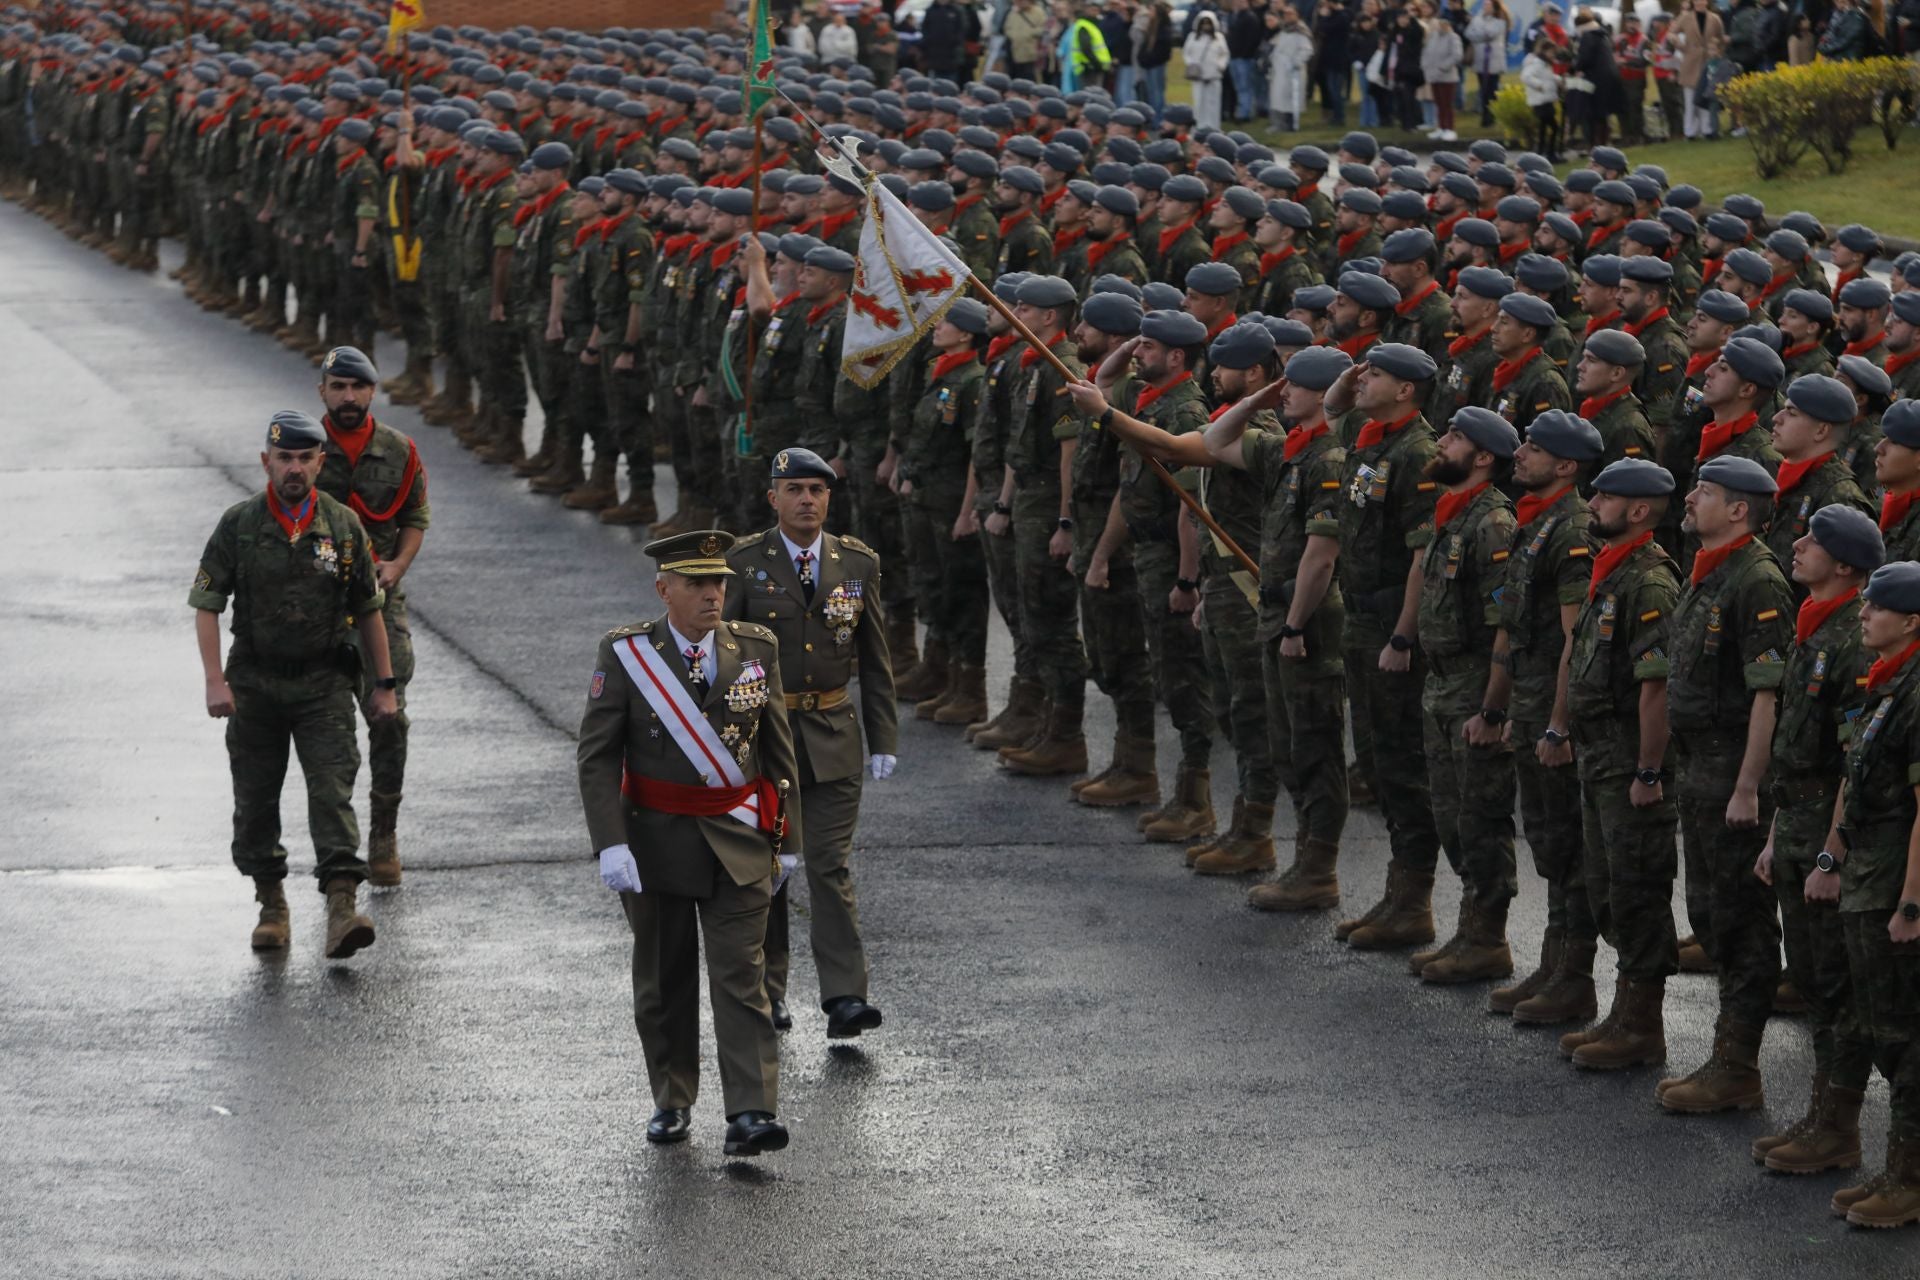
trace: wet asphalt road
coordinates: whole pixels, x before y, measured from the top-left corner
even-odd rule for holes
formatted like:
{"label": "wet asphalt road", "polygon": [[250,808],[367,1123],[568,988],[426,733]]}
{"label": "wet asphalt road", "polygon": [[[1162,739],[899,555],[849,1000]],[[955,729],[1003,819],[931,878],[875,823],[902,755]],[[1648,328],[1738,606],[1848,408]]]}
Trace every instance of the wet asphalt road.
{"label": "wet asphalt road", "polygon": [[[1669,1118],[1652,1103],[1653,1072],[1585,1077],[1561,1063],[1550,1037],[1484,1014],[1484,989],[1422,989],[1396,959],[1348,954],[1323,918],[1269,919],[1244,909],[1241,884],[1191,878],[1170,847],[1140,845],[1128,816],[1076,809],[1057,782],[1006,779],[952,733],[907,720],[897,779],[870,788],[856,866],[884,1029],[849,1049],[826,1046],[808,957],[795,955],[798,1027],[784,1039],[782,1108],[794,1145],[751,1166],[722,1160],[717,1084],[696,1110],[693,1142],[661,1152],[640,1139],[650,1104],[630,1020],[625,925],[590,863],[574,790],[571,737],[599,633],[652,612],[640,541],[537,498],[401,408],[376,412],[418,438],[432,478],[433,528],[409,582],[419,659],[403,841],[407,886],[372,898],[380,943],[345,965],[321,959],[322,900],[298,881],[292,954],[262,961],[247,950],[251,894],[227,862],[229,795],[220,729],[204,716],[186,589],[217,514],[256,485],[260,426],[273,408],[315,405],[313,367],[266,339],[200,312],[163,278],[135,278],[8,205],[0,212],[0,358],[6,450],[0,462],[0,704],[8,731],[0,797],[0,1275],[43,1276],[1696,1276],[1912,1276],[1920,1235],[1852,1232],[1824,1209],[1841,1176],[1794,1180],[1757,1173],[1746,1143],[1804,1102],[1805,1030],[1776,1019],[1763,1057],[1776,1116]],[[1713,1011],[1709,981],[1682,978],[1668,999],[1673,1060],[1688,1069],[1705,1054]],[[1356,814],[1343,864],[1350,906],[1378,893],[1386,855],[1376,815]],[[1543,902],[1525,882],[1514,934],[1530,968]],[[1885,1090],[1877,1081],[1865,1116],[1872,1167],[1883,1153]],[[288,845],[310,867],[296,789],[289,787]]]}

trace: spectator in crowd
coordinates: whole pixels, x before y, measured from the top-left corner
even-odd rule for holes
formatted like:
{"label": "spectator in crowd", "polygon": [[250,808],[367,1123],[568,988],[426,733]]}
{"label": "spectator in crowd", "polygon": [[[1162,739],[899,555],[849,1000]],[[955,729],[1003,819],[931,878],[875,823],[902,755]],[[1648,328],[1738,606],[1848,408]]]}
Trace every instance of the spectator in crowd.
{"label": "spectator in crowd", "polygon": [[1064,92],[1070,93],[1087,84],[1101,84],[1113,62],[1103,34],[1097,23],[1083,14],[1076,17],[1071,0],[1060,0],[1053,11],[1060,34],[1054,51],[1059,85]]}
{"label": "spectator in crowd", "polygon": [[1534,47],[1543,35],[1561,48],[1571,49],[1571,37],[1562,23],[1564,11],[1559,4],[1551,0],[1540,7],[1539,15],[1525,33],[1525,43],[1528,48]]}
{"label": "spectator in crowd", "polygon": [[923,66],[932,74],[963,82],[971,79],[972,61],[969,49],[978,45],[981,29],[978,14],[971,4],[961,4],[951,0],[934,0],[920,19],[920,54]]}
{"label": "spectator in crowd", "polygon": [[1015,0],[1003,23],[1002,33],[1006,41],[1008,72],[1013,79],[1034,79],[1039,75],[1043,49],[1047,45],[1048,15],[1041,0]]}
{"label": "spectator in crowd", "polygon": [[1779,0],[1739,0],[1729,13],[1727,55],[1742,73],[1771,70],[1780,59],[1787,33],[1788,13]]}
{"label": "spectator in crowd", "polygon": [[1409,6],[1396,10],[1386,34],[1387,52],[1386,76],[1392,88],[1400,127],[1411,132],[1419,127],[1421,119],[1418,95],[1423,79],[1421,59],[1424,42],[1424,29],[1413,8]]}
{"label": "spectator in crowd", "polygon": [[848,21],[845,12],[838,9],[831,11],[827,22],[820,30],[815,39],[818,56],[825,63],[837,58],[857,59],[859,44],[858,33]]}
{"label": "spectator in crowd", "polygon": [[1652,16],[1649,23],[1648,40],[1652,47],[1651,68],[1666,139],[1681,137],[1683,131],[1683,98],[1678,79],[1680,56],[1672,38],[1672,17],[1661,12]]}
{"label": "spectator in crowd", "polygon": [[1876,33],[1872,31],[1869,19],[1853,0],[1835,0],[1834,7],[1818,45],[1818,53],[1826,59],[1835,61],[1856,60],[1869,56]]}
{"label": "spectator in crowd", "polygon": [[1393,88],[1381,69],[1385,62],[1384,33],[1381,26],[1379,0],[1362,0],[1361,11],[1354,17],[1349,43],[1352,65],[1362,87],[1360,127],[1373,129],[1392,116],[1393,105]]}
{"label": "spectator in crowd", "polygon": [[1319,62],[1319,87],[1329,122],[1342,128],[1346,123],[1346,109],[1353,85],[1353,58],[1349,40],[1352,29],[1352,15],[1344,3],[1329,3],[1319,9],[1314,32]]}
{"label": "spectator in crowd", "polygon": [[1620,31],[1613,38],[1613,51],[1621,80],[1623,93],[1620,111],[1621,141],[1628,146],[1645,142],[1646,85],[1653,49],[1636,15],[1623,14]]}
{"label": "spectator in crowd", "polygon": [[1466,39],[1470,47],[1470,63],[1477,79],[1481,125],[1490,126],[1494,123],[1493,104],[1499,93],[1500,81],[1508,63],[1508,43],[1512,33],[1512,19],[1503,0],[1485,0],[1480,9],[1467,24]]}
{"label": "spectator in crowd", "polygon": [[1899,0],[1898,4],[1894,6],[1887,24],[1887,44],[1895,54],[1911,58],[1920,58],[1920,0]]}
{"label": "spectator in crowd", "polygon": [[1706,82],[1707,62],[1722,53],[1726,43],[1724,25],[1713,7],[1712,0],[1688,0],[1687,6],[1673,23],[1669,39],[1679,58],[1676,76],[1683,94],[1683,132],[1688,139],[1716,136],[1718,130],[1717,111],[1710,106],[1701,106],[1698,101],[1703,96],[1711,98],[1711,85]]}
{"label": "spectator in crowd", "polygon": [[1803,11],[1796,15],[1793,31],[1788,40],[1788,61],[1790,66],[1804,66],[1814,61],[1817,51],[1818,38],[1810,16]]}
{"label": "spectator in crowd", "polygon": [[1118,103],[1131,102],[1135,96],[1131,19],[1127,0],[1106,0],[1097,22],[1105,41],[1111,62],[1107,85]]}
{"label": "spectator in crowd", "polygon": [[797,10],[786,16],[783,32],[787,45],[801,55],[810,58],[816,55],[816,41],[813,31]]}
{"label": "spectator in crowd", "polygon": [[1263,2],[1258,10],[1247,0],[1234,0],[1226,34],[1230,60],[1229,66],[1235,98],[1234,111],[1237,120],[1252,120],[1263,95],[1259,58],[1266,39]]}
{"label": "spectator in crowd", "polygon": [[1434,16],[1427,21],[1421,58],[1422,75],[1430,93],[1436,116],[1436,126],[1431,135],[1438,141],[1455,141],[1459,137],[1454,128],[1456,97],[1459,87],[1461,69],[1465,56],[1465,45],[1458,32],[1445,16]]}
{"label": "spectator in crowd", "polygon": [[1156,122],[1166,106],[1166,72],[1174,47],[1174,20],[1172,8],[1165,0],[1146,0],[1137,6],[1132,35],[1137,84],[1140,98],[1152,106]]}
{"label": "spectator in crowd", "polygon": [[878,83],[890,83],[898,69],[900,57],[900,40],[889,16],[884,10],[872,16],[866,32],[866,52],[863,60],[865,65],[874,72]]}
{"label": "spectator in crowd", "polygon": [[1283,5],[1274,16],[1275,31],[1270,44],[1269,67],[1269,116],[1273,128],[1280,130],[1298,129],[1308,94],[1310,68],[1315,52],[1312,34],[1291,5]]}
{"label": "spectator in crowd", "polygon": [[[1588,95],[1579,122],[1585,133],[1587,149],[1608,144],[1611,139],[1610,117],[1622,110],[1624,98],[1621,76],[1614,57],[1611,38],[1606,26],[1591,10],[1581,9],[1576,24],[1576,41],[1572,65],[1573,79],[1586,83]],[[1574,112],[1569,109],[1569,124],[1573,124]]]}
{"label": "spectator in crowd", "polygon": [[1221,122],[1222,81],[1227,73],[1230,60],[1226,40],[1220,35],[1213,13],[1203,13],[1196,19],[1193,32],[1186,39],[1183,49],[1186,71],[1193,90],[1195,129],[1219,129]]}
{"label": "spectator in crowd", "polygon": [[1536,42],[1522,64],[1519,75],[1527,103],[1533,113],[1535,124],[1532,148],[1554,163],[1560,160],[1559,102],[1561,89],[1559,60],[1565,56],[1565,50],[1543,35]]}

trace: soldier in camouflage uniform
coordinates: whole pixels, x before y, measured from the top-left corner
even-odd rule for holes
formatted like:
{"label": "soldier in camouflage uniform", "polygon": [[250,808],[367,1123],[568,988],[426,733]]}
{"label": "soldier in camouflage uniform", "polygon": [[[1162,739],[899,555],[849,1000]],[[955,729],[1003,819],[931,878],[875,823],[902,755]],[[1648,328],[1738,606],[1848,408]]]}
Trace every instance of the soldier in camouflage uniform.
{"label": "soldier in camouflage uniform", "polygon": [[1879,526],[1883,534],[1888,560],[1920,560],[1920,505],[1914,501],[1920,494],[1920,401],[1904,400],[1892,405],[1882,419],[1883,438],[1875,450],[1876,476],[1879,488]]}
{"label": "soldier in camouflage uniform", "polygon": [[1655,436],[1644,407],[1633,390],[1646,356],[1642,345],[1618,330],[1601,330],[1586,341],[1574,372],[1574,390],[1580,398],[1578,414],[1600,432],[1603,450],[1599,465],[1603,468],[1625,457],[1642,457],[1652,460],[1657,452]]}
{"label": "soldier in camouflage uniform", "polygon": [[541,443],[533,455],[520,456],[524,448],[517,433],[508,441],[505,452],[480,450],[480,458],[513,462],[518,475],[544,470],[558,451],[567,426],[568,381],[574,364],[566,358],[564,312],[574,246],[574,224],[566,175],[574,161],[565,143],[549,142],[536,147],[529,158],[528,196],[513,214],[512,225],[516,233],[509,281],[510,313],[520,332],[520,346],[532,390],[545,418]]}
{"label": "soldier in camouflage uniform", "polygon": [[1540,411],[1571,408],[1570,392],[1558,368],[1541,348],[1541,341],[1557,322],[1557,315],[1545,300],[1515,292],[1502,298],[1488,341],[1498,360],[1489,378],[1488,389],[1492,399],[1488,408],[1522,431]]}
{"label": "soldier in camouflage uniform", "polygon": [[1311,226],[1311,217],[1303,206],[1289,200],[1268,201],[1265,214],[1254,229],[1254,243],[1260,251],[1259,267],[1260,279],[1251,308],[1267,315],[1282,316],[1291,308],[1295,290],[1320,283],[1322,278],[1310,255],[1302,251],[1305,236]]}
{"label": "soldier in camouflage uniform", "polygon": [[[1434,245],[1432,234],[1424,228],[1416,227],[1396,231],[1382,244],[1383,274],[1399,291],[1402,298],[1385,330],[1384,340],[1418,347],[1440,364],[1446,364],[1454,319],[1448,296],[1433,275]],[[1436,398],[1444,382],[1436,380]],[[1428,409],[1438,412],[1438,406],[1430,404]]]}
{"label": "soldier in camouflage uniform", "polygon": [[[1855,407],[1852,394],[1835,379],[1819,374],[1808,374],[1788,384],[1786,402],[1773,416],[1772,443],[1782,458],[1778,468],[1774,516],[1764,539],[1779,565],[1791,566],[1794,546],[1809,530],[1814,513],[1838,506],[1873,515],[1875,508],[1855,483],[1851,470],[1843,464],[1834,447],[1844,436]],[[1804,591],[1794,589],[1796,603],[1804,597]]]}
{"label": "soldier in camouflage uniform", "polygon": [[1266,212],[1266,202],[1251,189],[1243,186],[1232,186],[1225,191],[1208,216],[1208,228],[1215,233],[1210,248],[1212,260],[1230,265],[1239,273],[1242,283],[1238,299],[1238,308],[1244,311],[1253,309],[1261,282],[1259,264],[1260,252],[1252,237]]}
{"label": "soldier in camouflage uniform", "polygon": [[1901,399],[1920,398],[1920,291],[1910,287],[1892,298],[1886,336],[1886,358],[1884,369],[1892,385],[1895,397]]}
{"label": "soldier in camouflage uniform", "polygon": [[1830,375],[1833,371],[1833,356],[1826,343],[1833,330],[1833,305],[1828,296],[1810,289],[1794,289],[1786,294],[1778,320],[1783,342],[1781,354],[1790,378],[1816,373]]}
{"label": "soldier in camouflage uniform", "polygon": [[984,280],[992,279],[1000,248],[998,225],[990,204],[993,182],[999,171],[995,157],[983,151],[967,150],[954,153],[949,177],[954,183],[957,196],[950,235],[959,247],[961,259],[975,275]]}
{"label": "soldier in camouflage uniform", "polygon": [[1501,303],[1513,290],[1512,280],[1491,267],[1468,267],[1459,272],[1450,309],[1453,330],[1448,336],[1445,362],[1435,361],[1446,370],[1445,376],[1436,378],[1429,396],[1429,406],[1448,421],[1459,409],[1474,405],[1485,406],[1493,401],[1491,378],[1499,358],[1492,345],[1491,334]]}
{"label": "soldier in camouflage uniform", "polygon": [[1052,238],[1036,210],[1045,188],[1039,173],[1024,165],[1014,165],[1003,170],[993,190],[994,211],[1001,216],[998,225],[999,252],[997,274],[1004,275],[1014,271],[1040,275],[1051,269],[1053,259]]}
{"label": "soldier in camouflage uniform", "polygon": [[[356,629],[374,687],[368,711],[378,720],[397,713],[381,609],[384,603],[367,534],[353,511],[315,489],[328,437],[320,424],[304,414],[285,410],[269,423],[261,462],[269,480],[266,490],[226,511],[204,550],[188,603],[195,609],[209,716],[228,719],[227,742],[235,786],[233,858],[241,873],[254,879],[261,913],[251,939],[255,950],[283,950],[291,938],[284,884],[287,853],[280,843],[280,799],[290,741],[299,753],[306,783],[317,880],[328,901],[327,956],[341,959],[374,942],[373,923],[356,910],[357,887],[366,875],[351,798],[359,761],[354,725],[355,666],[347,639]],[[222,665],[218,618],[230,600],[235,605],[232,648]]]}
{"label": "soldier in camouflage uniform", "polygon": [[1163,225],[1158,237],[1153,257],[1154,279],[1183,288],[1188,272],[1197,265],[1211,259],[1210,245],[1198,228],[1201,207],[1209,197],[1206,183],[1188,173],[1169,178],[1162,186],[1158,212]]}
{"label": "soldier in camouflage uniform", "polygon": [[1660,258],[1636,257],[1622,260],[1619,292],[1621,331],[1640,342],[1647,355],[1635,385],[1635,393],[1646,407],[1657,439],[1669,426],[1668,414],[1686,374],[1688,344],[1684,332],[1671,315],[1668,306],[1673,274],[1672,265]]}
{"label": "soldier in camouflage uniform", "polygon": [[1144,285],[1150,278],[1148,268],[1135,239],[1139,206],[1137,198],[1124,187],[1108,185],[1098,189],[1088,216],[1089,238],[1086,252],[1089,275],[1096,280],[1103,276],[1115,276],[1137,285]]}
{"label": "soldier in camouflage uniform", "polygon": [[522,432],[526,398],[521,336],[509,308],[509,276],[518,230],[513,221],[518,203],[513,170],[524,157],[524,146],[517,135],[494,130],[481,136],[475,181],[467,194],[459,269],[463,294],[462,336],[467,348],[467,362],[480,388],[480,406],[462,442],[493,446],[489,460],[512,462],[524,455]]}
{"label": "soldier in camouflage uniform", "polygon": [[[639,212],[638,197],[666,186],[680,187],[678,180],[656,179],[651,185],[631,170],[617,169],[608,175],[608,194],[602,199],[605,216],[594,261],[592,333],[585,347],[599,373],[597,389],[583,388],[583,394],[603,407],[593,473],[582,491],[569,492],[566,505],[597,510],[605,523],[660,526],[654,491],[654,415],[667,398],[653,352],[672,345],[649,341],[658,330],[663,286],[655,236]],[[615,468],[619,454],[627,457],[628,495],[620,501]]]}

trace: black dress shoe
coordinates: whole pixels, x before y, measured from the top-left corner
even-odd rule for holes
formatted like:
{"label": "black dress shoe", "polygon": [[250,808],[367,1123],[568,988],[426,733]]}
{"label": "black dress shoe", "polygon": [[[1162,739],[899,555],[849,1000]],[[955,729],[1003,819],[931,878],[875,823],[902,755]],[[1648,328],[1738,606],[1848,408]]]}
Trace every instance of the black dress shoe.
{"label": "black dress shoe", "polygon": [[788,1145],[789,1133],[769,1112],[744,1112],[730,1119],[725,1135],[724,1154],[730,1157],[750,1157],[782,1150]]}
{"label": "black dress shoe", "polygon": [[656,1110],[646,1129],[646,1137],[649,1142],[663,1145],[681,1142],[688,1137],[690,1130],[690,1110],[683,1108],[665,1108]]}
{"label": "black dress shoe", "polygon": [[791,1029],[793,1025],[793,1019],[785,1001],[781,999],[772,999],[771,1004],[773,1026],[778,1031],[786,1031]]}
{"label": "black dress shoe", "polygon": [[829,1001],[824,1007],[829,1016],[827,1035],[828,1039],[844,1039],[857,1038],[862,1032],[880,1028],[883,1020],[879,1010],[857,996],[842,996]]}

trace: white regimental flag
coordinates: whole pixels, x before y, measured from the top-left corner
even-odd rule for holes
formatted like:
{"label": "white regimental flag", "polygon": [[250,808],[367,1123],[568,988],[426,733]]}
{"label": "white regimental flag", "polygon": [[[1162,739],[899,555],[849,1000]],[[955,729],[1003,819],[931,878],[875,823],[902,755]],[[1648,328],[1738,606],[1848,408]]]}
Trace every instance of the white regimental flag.
{"label": "white regimental flag", "polygon": [[842,365],[844,375],[863,388],[871,388],[938,323],[969,283],[969,269],[882,184],[846,157],[822,151],[821,158],[831,170],[865,185],[868,203],[845,326]]}

